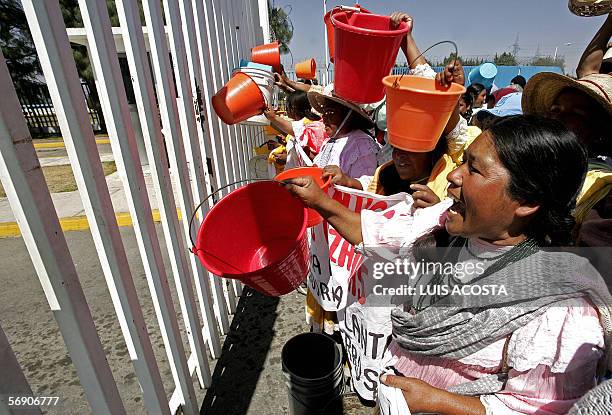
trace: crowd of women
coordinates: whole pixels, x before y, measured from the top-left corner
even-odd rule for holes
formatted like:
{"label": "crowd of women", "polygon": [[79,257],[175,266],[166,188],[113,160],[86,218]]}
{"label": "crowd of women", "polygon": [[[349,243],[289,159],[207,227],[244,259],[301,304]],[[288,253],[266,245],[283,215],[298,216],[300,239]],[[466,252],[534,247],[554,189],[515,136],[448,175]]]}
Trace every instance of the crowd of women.
{"label": "crowd of women", "polygon": [[[612,246],[612,76],[604,55],[612,33],[612,16],[609,16],[583,55],[576,79],[552,73],[540,73],[527,80],[519,75],[506,87],[493,91],[480,84],[468,84],[433,152],[412,152],[391,146],[386,139],[385,101],[363,106],[336,95],[332,84],[324,87],[292,81],[283,73],[276,74],[277,84],[287,92],[287,119],[269,108],[265,114],[273,126],[287,135],[285,141],[269,155],[278,170],[312,164],[323,168],[334,184],[380,195],[405,194],[408,211],[433,209],[437,226],[414,242],[401,239],[409,233],[419,215],[390,215],[386,212],[363,211],[358,214],[327,195],[310,177],[296,178],[286,184],[287,189],[320,215],[366,258],[380,247],[409,247],[417,259],[417,247],[438,247],[453,264],[483,263],[472,272],[459,275],[422,275],[419,284],[476,285],[504,285],[508,293],[501,297],[470,300],[434,295],[412,295],[389,313],[388,324],[392,330],[386,350],[389,358],[380,378],[383,387],[401,391],[410,412],[450,414],[573,414],[593,405],[604,413],[612,413],[612,388],[598,394],[604,399],[582,398],[612,370],[612,298],[604,279],[610,278],[611,256],[604,249]],[[410,31],[401,44],[412,74],[435,79],[441,84],[465,83],[461,61],[452,62],[437,75],[421,55]],[[333,333],[337,326],[336,313],[323,309],[309,290],[306,299],[307,315],[313,329]],[[394,12],[392,22],[413,24],[410,15]],[[589,258],[568,251],[568,247],[591,247]]]}

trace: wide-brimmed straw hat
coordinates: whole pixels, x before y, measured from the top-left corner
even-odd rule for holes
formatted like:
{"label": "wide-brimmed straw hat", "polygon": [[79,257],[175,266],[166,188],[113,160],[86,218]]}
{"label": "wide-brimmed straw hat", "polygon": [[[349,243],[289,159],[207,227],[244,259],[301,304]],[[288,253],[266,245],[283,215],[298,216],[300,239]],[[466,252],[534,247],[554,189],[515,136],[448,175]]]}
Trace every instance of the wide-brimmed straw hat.
{"label": "wide-brimmed straw hat", "polygon": [[328,100],[338,103],[351,110],[360,116],[372,126],[374,126],[374,122],[370,116],[358,105],[335,95],[333,88],[333,84],[329,84],[321,91],[308,90],[308,99],[312,107],[319,113],[323,114],[325,101]]}
{"label": "wide-brimmed straw hat", "polygon": [[543,72],[533,76],[527,83],[523,93],[522,102],[523,110],[525,114],[547,115],[554,101],[561,91],[566,88],[572,88],[580,91],[590,97],[599,104],[610,117],[612,117],[612,76],[605,74],[594,74],[588,75],[578,80],[562,75],[555,73]]}

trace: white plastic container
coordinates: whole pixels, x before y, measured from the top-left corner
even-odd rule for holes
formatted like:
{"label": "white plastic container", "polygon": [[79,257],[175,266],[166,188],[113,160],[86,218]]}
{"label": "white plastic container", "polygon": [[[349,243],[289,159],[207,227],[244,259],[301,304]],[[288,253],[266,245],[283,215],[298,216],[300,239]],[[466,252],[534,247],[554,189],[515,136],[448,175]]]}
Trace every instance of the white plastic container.
{"label": "white plastic container", "polygon": [[[247,74],[257,83],[264,97],[267,106],[271,107],[273,102],[274,82],[274,77],[272,73],[261,69],[246,67],[242,67],[234,70],[233,74],[240,72]],[[254,116],[239,124],[248,125],[260,126],[269,125],[269,121],[263,114],[261,115]]]}

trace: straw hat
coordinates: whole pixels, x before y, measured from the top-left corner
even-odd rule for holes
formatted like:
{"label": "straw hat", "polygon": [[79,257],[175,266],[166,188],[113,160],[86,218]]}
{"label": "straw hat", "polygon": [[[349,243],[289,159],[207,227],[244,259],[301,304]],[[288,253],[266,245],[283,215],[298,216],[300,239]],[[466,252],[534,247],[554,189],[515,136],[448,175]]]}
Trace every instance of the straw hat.
{"label": "straw hat", "polygon": [[369,122],[372,127],[374,123],[372,119],[360,106],[356,104],[341,98],[334,93],[333,84],[329,84],[324,88],[322,92],[310,90],[308,92],[308,99],[312,107],[322,115],[324,111],[325,100],[330,100],[340,104],[356,113]]}
{"label": "straw hat", "polygon": [[525,87],[522,99],[522,105],[524,113],[531,114],[546,115],[551,107],[555,99],[564,88],[573,88],[586,94],[594,100],[612,117],[612,76],[605,74],[592,74],[576,80],[566,76],[554,73],[547,72],[543,72],[531,77]]}

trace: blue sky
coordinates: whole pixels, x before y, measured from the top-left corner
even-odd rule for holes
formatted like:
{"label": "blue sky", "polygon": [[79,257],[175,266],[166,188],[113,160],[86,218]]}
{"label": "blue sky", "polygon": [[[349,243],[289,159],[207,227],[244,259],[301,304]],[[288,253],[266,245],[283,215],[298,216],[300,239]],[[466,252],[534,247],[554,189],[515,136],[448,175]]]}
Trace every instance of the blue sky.
{"label": "blue sky", "polygon": [[[511,50],[511,46],[519,33],[520,56],[534,56],[539,45],[541,55],[553,55],[557,45],[559,55],[566,55],[566,71],[574,72],[583,50],[604,21],[605,17],[584,18],[573,15],[568,9],[566,0],[467,0],[461,1],[439,0],[363,0],[358,3],[378,14],[389,14],[394,11],[404,11],[412,15],[415,21],[414,36],[421,50],[438,41],[450,39],[457,42],[460,55],[492,55]],[[294,27],[294,35],[290,45],[295,62],[312,57],[316,59],[319,67],[324,67],[323,0],[274,0],[274,5],[287,8]],[[448,55],[451,51],[449,45],[441,45],[427,54],[429,58]],[[339,4],[351,5],[353,0],[328,0],[328,10]],[[291,58],[283,57],[284,62],[291,63]]]}

